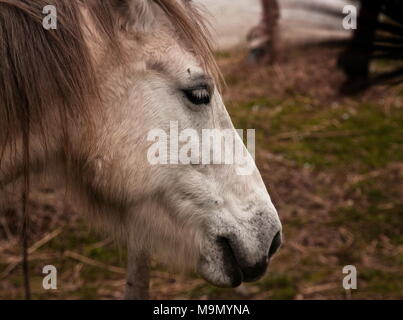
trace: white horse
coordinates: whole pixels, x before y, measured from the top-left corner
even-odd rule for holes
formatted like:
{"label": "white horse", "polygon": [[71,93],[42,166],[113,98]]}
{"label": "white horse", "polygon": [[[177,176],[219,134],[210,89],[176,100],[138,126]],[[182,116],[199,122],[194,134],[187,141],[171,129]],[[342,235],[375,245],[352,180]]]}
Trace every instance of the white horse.
{"label": "white horse", "polygon": [[212,55],[203,19],[190,0],[89,0],[75,1],[53,0],[57,13],[57,30],[47,30],[42,27],[44,0],[0,0],[0,147],[0,187],[25,176],[25,192],[29,192],[30,174],[34,171],[66,179],[73,201],[78,201],[90,217],[127,244],[129,256],[126,295],[127,299],[148,298],[148,258],[152,256],[169,265],[196,271],[209,282],[219,287],[233,287],[259,278],[264,274],[270,258],[281,244],[281,223],[252,157],[248,157],[248,164],[252,169],[249,175],[238,175],[236,164],[186,164],[151,165],[147,157],[151,143],[147,137],[150,130],[159,128],[168,132],[172,121],[177,121],[180,130],[225,129],[235,131],[220,95],[217,68]]}

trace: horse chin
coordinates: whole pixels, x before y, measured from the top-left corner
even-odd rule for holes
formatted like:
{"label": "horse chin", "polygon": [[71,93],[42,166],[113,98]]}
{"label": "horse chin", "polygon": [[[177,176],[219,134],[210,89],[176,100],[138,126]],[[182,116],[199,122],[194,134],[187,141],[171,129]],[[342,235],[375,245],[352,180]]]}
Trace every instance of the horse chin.
{"label": "horse chin", "polygon": [[208,282],[213,285],[218,287],[227,288],[233,288],[238,286],[242,283],[243,279],[243,275],[241,269],[235,264],[223,263],[219,265],[210,265],[205,259],[201,259],[198,266],[198,272],[201,277]]}
{"label": "horse chin", "polygon": [[243,273],[236,260],[234,256],[231,252],[220,247],[210,247],[211,251],[205,255],[201,255],[197,266],[197,270],[200,276],[213,285],[219,287],[227,288],[231,288],[239,286],[244,280]]}
{"label": "horse chin", "polygon": [[262,278],[266,271],[270,260],[267,258],[260,262],[250,266],[241,265],[235,255],[227,240],[219,238],[216,242],[211,242],[204,248],[208,249],[200,255],[197,266],[197,270],[200,276],[210,283],[218,287],[226,288],[239,286],[243,282],[253,282]]}

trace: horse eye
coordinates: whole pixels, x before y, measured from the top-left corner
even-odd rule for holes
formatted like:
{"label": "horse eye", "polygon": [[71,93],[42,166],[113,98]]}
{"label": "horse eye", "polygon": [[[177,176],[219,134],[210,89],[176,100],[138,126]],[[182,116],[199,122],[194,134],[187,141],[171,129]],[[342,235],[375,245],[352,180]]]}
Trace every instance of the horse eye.
{"label": "horse eye", "polygon": [[205,105],[210,104],[211,100],[211,94],[209,88],[205,85],[193,88],[185,89],[182,90],[186,97],[192,104],[197,105]]}

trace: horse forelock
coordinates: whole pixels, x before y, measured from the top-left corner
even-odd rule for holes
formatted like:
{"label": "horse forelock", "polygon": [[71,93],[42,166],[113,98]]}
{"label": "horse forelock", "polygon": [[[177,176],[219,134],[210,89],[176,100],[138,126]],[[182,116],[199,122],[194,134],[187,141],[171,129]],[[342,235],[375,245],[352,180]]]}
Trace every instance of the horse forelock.
{"label": "horse forelock", "polygon": [[[2,121],[2,127],[0,137],[3,147],[14,140],[25,136],[23,145],[26,153],[28,146],[28,140],[33,127],[38,128],[43,134],[43,140],[46,144],[46,115],[50,113],[59,114],[61,124],[65,124],[64,119],[74,115],[89,116],[91,112],[91,99],[97,96],[97,81],[95,77],[94,67],[86,41],[83,29],[83,16],[81,12],[81,6],[78,1],[54,0],[50,1],[40,0],[25,1],[21,0],[0,0],[0,38],[2,42],[0,49],[0,113]],[[104,38],[113,39],[114,28],[107,24],[112,18],[105,1],[99,1],[88,7],[88,11],[97,25]],[[42,12],[43,8],[50,3],[57,8],[58,22],[56,30],[46,30],[42,24],[44,16]]]}

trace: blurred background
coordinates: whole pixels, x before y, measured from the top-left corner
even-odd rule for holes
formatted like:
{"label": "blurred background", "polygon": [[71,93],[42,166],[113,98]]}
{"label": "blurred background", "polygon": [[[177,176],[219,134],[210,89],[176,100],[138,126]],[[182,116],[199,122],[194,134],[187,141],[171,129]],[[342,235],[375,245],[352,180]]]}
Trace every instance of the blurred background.
{"label": "blurred background", "polygon": [[[359,31],[343,29],[343,6],[359,2],[336,0],[268,0],[268,14],[263,12],[261,0],[196,0],[208,7],[218,61],[227,83],[223,96],[236,128],[243,129],[255,128],[257,137],[257,163],[282,220],[284,228],[284,245],[270,266],[270,271],[263,280],[233,289],[219,289],[211,286],[196,276],[175,274],[154,262],[151,285],[151,298],[160,299],[403,299],[403,87],[402,83],[403,39],[402,24],[398,13],[403,11],[400,1],[385,1],[377,9],[370,6],[378,1],[362,1],[367,12],[358,7]],[[63,187],[38,182],[38,187],[33,190],[30,198],[31,222],[30,255],[33,299],[122,299],[124,289],[126,252],[117,247],[113,240],[90,229],[76,206],[65,201]],[[17,215],[20,202],[11,200],[0,205],[0,299],[18,299],[23,297]],[[58,291],[42,290],[42,266],[53,263],[58,269]],[[343,268],[353,264],[358,270],[358,290],[345,291],[342,286]]]}

